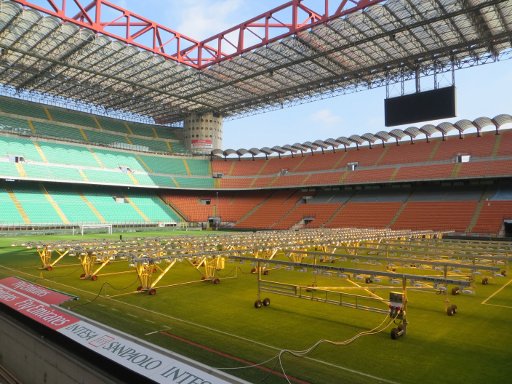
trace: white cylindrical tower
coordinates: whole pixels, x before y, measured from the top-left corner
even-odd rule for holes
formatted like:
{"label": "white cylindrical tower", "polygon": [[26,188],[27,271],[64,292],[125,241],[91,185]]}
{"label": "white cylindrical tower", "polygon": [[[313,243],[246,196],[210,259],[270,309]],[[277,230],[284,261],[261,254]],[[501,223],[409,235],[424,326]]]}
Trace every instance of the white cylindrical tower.
{"label": "white cylindrical tower", "polygon": [[213,113],[197,114],[194,113],[185,118],[184,123],[184,141],[187,148],[194,154],[209,154],[214,149],[222,149],[222,116]]}

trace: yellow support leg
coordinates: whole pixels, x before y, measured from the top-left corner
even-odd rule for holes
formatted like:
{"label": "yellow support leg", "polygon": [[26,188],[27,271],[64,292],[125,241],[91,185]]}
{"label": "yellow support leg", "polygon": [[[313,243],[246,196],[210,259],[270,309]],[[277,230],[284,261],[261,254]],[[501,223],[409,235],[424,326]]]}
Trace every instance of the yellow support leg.
{"label": "yellow support leg", "polygon": [[49,246],[45,246],[41,248],[36,249],[41,260],[42,265],[41,269],[45,269],[45,270],[49,271],[53,270],[53,267],[65,256],[69,253],[69,250],[63,251],[56,250],[56,251],[59,255],[57,259],[52,262],[52,258],[53,250],[48,247]]}
{"label": "yellow support leg", "polygon": [[96,253],[90,252],[86,252],[88,253],[83,253],[79,256],[83,271],[83,275],[82,273],[80,277],[82,279],[86,279],[97,280],[97,277],[93,272],[97,257]]}
{"label": "yellow support leg", "polygon": [[158,266],[157,265],[157,269],[161,272],[160,273],[152,283],[151,286],[152,289],[155,289],[156,284],[164,277],[175,264],[177,260],[178,259],[174,259],[169,261],[168,265],[164,268],[163,269]]}
{"label": "yellow support leg", "polygon": [[[156,295],[156,286],[159,281],[165,276],[176,263],[177,259],[170,259],[167,266],[162,269],[152,261],[145,260],[141,261],[137,261],[135,265],[140,285],[136,290],[146,292],[150,295]],[[153,278],[157,272],[160,272],[156,278]]]}
{"label": "yellow support leg", "polygon": [[218,256],[212,258],[206,256],[201,258],[199,262],[194,263],[193,261],[190,261],[193,266],[198,270],[203,269],[201,280],[210,280],[213,284],[220,284],[220,279],[216,277],[216,271],[219,270],[224,269],[225,265],[225,258]]}
{"label": "yellow support leg", "polygon": [[108,264],[110,263],[111,259],[110,257],[105,257],[105,258],[101,260],[101,263],[99,267],[95,270],[94,271],[91,277],[92,280],[96,280],[99,272],[102,269]]}
{"label": "yellow support leg", "polygon": [[[257,251],[254,253],[254,257],[257,258],[269,260],[272,260],[277,253],[279,249],[277,248],[272,248],[274,249],[265,250],[261,250]],[[250,273],[261,273],[265,275],[268,275],[270,271],[266,266],[262,266],[260,271],[258,271],[258,268],[253,268]]]}
{"label": "yellow support leg", "polygon": [[59,257],[54,261],[50,265],[51,269],[52,268],[65,256],[69,253],[69,250],[63,251],[56,250],[58,251],[56,251],[59,255]]}
{"label": "yellow support leg", "polygon": [[45,246],[37,249],[37,252],[41,260],[42,265],[41,269],[44,269],[50,271],[53,269],[51,264],[52,250],[47,247],[49,246]]}

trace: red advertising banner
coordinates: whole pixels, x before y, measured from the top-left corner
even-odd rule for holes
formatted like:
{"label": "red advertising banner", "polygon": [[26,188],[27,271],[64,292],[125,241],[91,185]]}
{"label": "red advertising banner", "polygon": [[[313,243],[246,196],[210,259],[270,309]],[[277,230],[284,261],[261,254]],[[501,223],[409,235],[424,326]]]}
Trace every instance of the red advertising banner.
{"label": "red advertising banner", "polygon": [[212,140],[208,139],[198,140],[200,139],[193,139],[191,142],[191,144],[192,148],[211,149],[213,148],[213,145]]}
{"label": "red advertising banner", "polygon": [[10,307],[20,313],[52,329],[57,330],[61,328],[77,322],[79,319],[54,309],[51,305],[58,304],[71,299],[72,297],[45,288],[14,277],[10,277],[5,279],[0,280],[0,302]]}
{"label": "red advertising banner", "polygon": [[6,287],[16,291],[31,298],[36,299],[43,302],[47,304],[53,304],[57,305],[69,300],[73,299],[73,297],[62,293],[51,290],[46,288],[15,277],[9,277],[0,280],[0,284]]}

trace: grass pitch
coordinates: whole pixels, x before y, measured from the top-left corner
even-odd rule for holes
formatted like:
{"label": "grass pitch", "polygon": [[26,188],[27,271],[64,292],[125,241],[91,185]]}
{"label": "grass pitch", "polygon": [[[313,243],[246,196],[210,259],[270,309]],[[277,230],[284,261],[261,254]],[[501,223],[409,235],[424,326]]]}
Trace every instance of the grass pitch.
{"label": "grass pitch", "polygon": [[[185,262],[176,264],[160,282],[155,297],[134,292],[139,283],[135,272],[126,261],[115,262],[102,269],[98,281],[80,280],[81,267],[77,258],[67,256],[50,272],[39,270],[39,259],[35,251],[11,246],[13,242],[20,243],[28,238],[0,238],[0,277],[17,276],[78,296],[80,301],[64,304],[76,312],[217,368],[229,369],[230,373],[255,383],[367,383],[504,383],[512,380],[512,281],[510,277],[494,277],[488,286],[477,284],[475,295],[450,296],[412,289],[408,291],[408,335],[398,340],[390,340],[390,327],[380,333],[361,337],[346,346],[321,344],[304,357],[296,357],[288,353],[281,354],[281,365],[277,357],[282,350],[305,350],[321,339],[339,342],[374,328],[385,320],[386,315],[270,294],[271,305],[257,310],[252,306],[257,297],[256,275],[249,273],[253,265],[228,262],[225,269],[220,272],[221,284],[215,285],[200,281],[201,274]],[[352,284],[338,278],[281,269],[271,271],[267,279],[308,285],[316,281],[317,285],[340,286]],[[446,299],[458,306],[458,313],[451,318],[445,314]],[[376,293],[387,299],[388,290],[372,289]],[[350,267],[368,269],[366,265],[347,262]],[[45,240],[54,240],[58,237],[44,237]]]}

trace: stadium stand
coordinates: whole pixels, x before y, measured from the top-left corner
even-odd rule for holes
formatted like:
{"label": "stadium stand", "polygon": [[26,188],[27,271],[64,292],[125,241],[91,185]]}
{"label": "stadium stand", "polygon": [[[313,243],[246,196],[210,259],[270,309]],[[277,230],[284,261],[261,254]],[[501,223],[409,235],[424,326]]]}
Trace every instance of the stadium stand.
{"label": "stadium stand", "polygon": [[454,162],[447,164],[425,165],[419,165],[399,167],[395,175],[394,176],[393,180],[424,180],[443,179],[447,179],[451,177],[455,166]]}
{"label": "stadium stand", "polygon": [[311,174],[309,178],[305,180],[304,185],[336,185],[340,184],[343,177],[346,177],[347,172],[343,171],[344,172],[333,172],[315,173]]}
{"label": "stadium stand", "polygon": [[59,108],[55,108],[47,107],[49,118],[49,120],[65,123],[73,124],[82,126],[86,127],[97,128],[97,125],[92,116],[83,113],[72,111],[67,110]]}
{"label": "stadium stand", "polygon": [[389,227],[392,220],[398,211],[401,205],[401,202],[349,202],[332,217],[326,227],[334,228],[341,227],[370,228],[385,228]]}
{"label": "stadium stand", "polygon": [[34,126],[35,134],[45,137],[50,137],[62,139],[66,139],[79,142],[85,139],[81,132],[79,128],[68,126],[56,124],[51,122],[41,121],[32,121],[32,125]]}
{"label": "stadium stand", "polygon": [[403,164],[406,158],[408,163],[423,163],[429,161],[432,157],[437,147],[437,142],[428,142],[425,140],[418,140],[413,143],[409,142],[401,142],[400,145],[388,144],[387,147],[388,149],[379,163],[379,165],[388,164],[386,165]]}
{"label": "stadium stand", "polygon": [[219,184],[220,188],[225,189],[249,189],[255,180],[254,178],[247,177],[243,178],[241,177],[239,178],[223,178],[219,180]]}
{"label": "stadium stand", "polygon": [[40,104],[4,97],[0,97],[0,130],[27,135],[31,134],[43,137],[74,141],[139,150],[147,152],[180,153],[187,153],[184,146],[179,140],[178,130],[175,128],[147,125],[139,123],[128,123],[124,121],[50,106],[44,106]]}
{"label": "stadium stand", "polygon": [[[432,181],[502,179],[510,177],[512,166],[512,130],[503,129],[496,131],[413,140],[344,148],[297,152],[293,155],[245,158],[217,158],[169,156],[171,152],[185,153],[177,129],[125,121],[12,99],[0,98],[0,178],[16,180],[34,180],[33,184],[22,183],[7,184],[1,191],[6,211],[12,213],[13,223],[47,223],[63,224],[79,222],[148,222],[181,220],[170,207],[175,207],[187,221],[205,223],[211,216],[220,217],[226,225],[250,229],[279,229],[307,227],[371,226],[377,228],[439,229],[463,232],[498,234],[510,210],[510,198],[485,200],[482,186],[479,192],[461,200],[459,196],[443,195],[440,188],[424,193],[403,183]],[[388,184],[397,184],[402,191],[362,201],[363,192],[354,190],[322,192],[323,187],[361,186],[365,189],[374,183],[379,188]],[[115,186],[133,187],[131,194],[124,193],[112,213],[113,190]],[[97,193],[88,186],[78,184],[109,185]],[[140,188],[167,189],[173,192],[157,192]],[[432,212],[441,211],[438,221],[431,218]],[[469,156],[463,162],[461,155]]]}
{"label": "stadium stand", "polygon": [[309,154],[305,155],[306,159],[300,162],[294,169],[295,172],[309,172],[331,170],[335,168],[343,157],[345,156],[345,152],[339,152],[335,153],[327,152],[322,153],[318,153],[314,155]]}
{"label": "stadium stand", "polygon": [[235,224],[235,228],[261,228],[270,229],[274,227],[280,220],[284,216],[297,204],[299,204],[302,192],[293,190],[277,190],[270,193],[264,201],[263,201],[243,218]]}
{"label": "stadium stand", "polygon": [[[230,176],[239,176],[258,175],[261,173],[261,169],[265,166],[265,162],[261,159],[257,159],[253,160],[249,159],[242,159],[240,160],[229,160],[231,166],[226,174]],[[214,168],[214,172],[219,172],[224,173],[223,170],[219,170],[219,168]],[[265,174],[270,174],[266,172]]]}
{"label": "stadium stand", "polygon": [[46,107],[41,104],[33,103],[28,102],[17,99],[0,96],[0,111],[6,113],[22,116],[26,116],[36,118],[47,120],[48,116],[45,110]]}
{"label": "stadium stand", "polygon": [[201,178],[189,177],[174,177],[175,182],[178,187],[194,189],[212,189],[214,186],[214,180],[210,177]]}
{"label": "stadium stand", "polygon": [[467,154],[473,157],[488,157],[492,156],[496,141],[497,135],[491,132],[486,132],[480,138],[475,135],[467,135],[462,139],[457,136],[450,136],[443,142],[442,142],[437,151],[431,159],[432,161],[441,160],[452,160],[458,155],[463,154]]}
{"label": "stadium stand", "polygon": [[155,173],[167,174],[176,175],[187,175],[185,165],[182,159],[175,158],[154,156],[144,155],[139,155],[139,157],[147,167],[150,170]]}
{"label": "stadium stand", "polygon": [[484,233],[496,236],[502,235],[504,234],[499,232],[503,229],[502,226],[505,220],[512,221],[512,186],[508,185],[504,185],[496,190],[485,194],[479,203],[480,209],[475,216],[473,227],[468,229],[468,232],[477,233]]}
{"label": "stadium stand", "polygon": [[122,121],[106,118],[105,118],[101,116],[97,116],[96,119],[100,128],[107,131],[110,131],[126,135],[130,133],[126,124]]}
{"label": "stadium stand", "polygon": [[113,169],[121,167],[127,167],[132,170],[141,171],[145,171],[144,167],[140,163],[137,159],[132,153],[108,150],[104,149],[95,148],[92,150],[99,160],[100,160],[101,164],[107,168],[111,168]]}
{"label": "stadium stand", "polygon": [[435,201],[433,202],[409,202],[392,227],[394,229],[420,229],[429,228],[434,230],[455,231],[460,233],[464,233],[470,224],[471,218],[478,202],[474,201],[452,201],[448,202],[442,201]]}
{"label": "stadium stand", "polygon": [[63,184],[8,183],[4,182],[0,185],[0,201],[2,205],[0,224],[60,224],[129,223],[157,223],[162,222],[175,223],[181,221],[178,215],[154,193],[122,190],[97,187],[82,187]]}
{"label": "stadium stand", "polygon": [[[463,233],[475,222],[474,233],[489,234],[498,234],[507,215],[503,213],[508,211],[512,215],[509,209],[512,196],[502,193],[493,198],[496,202],[488,203],[503,207],[506,210],[498,214],[499,208],[494,213],[484,207],[489,201],[483,200],[485,187],[460,185],[410,189],[406,187],[381,188],[366,190],[360,190],[309,192],[291,189],[262,192],[221,192],[215,197],[213,192],[176,192],[162,195],[163,199],[182,213],[187,220],[206,223],[209,217],[219,216],[224,224],[240,228],[278,229],[332,227],[364,227],[406,229],[410,228],[425,229],[425,223],[432,228]],[[479,223],[489,223],[488,228]],[[486,217],[494,216],[487,222]]]}

